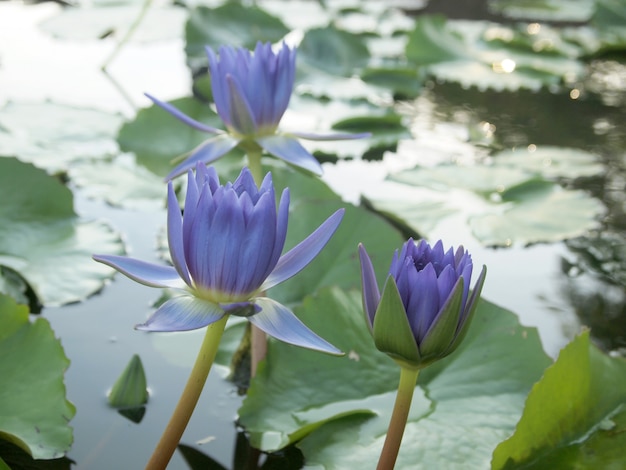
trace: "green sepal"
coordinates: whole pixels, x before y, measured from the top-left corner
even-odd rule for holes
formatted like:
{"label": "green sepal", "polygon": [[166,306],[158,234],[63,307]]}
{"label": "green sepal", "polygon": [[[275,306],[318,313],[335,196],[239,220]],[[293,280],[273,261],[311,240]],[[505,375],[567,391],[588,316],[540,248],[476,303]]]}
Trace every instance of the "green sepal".
{"label": "green sepal", "polygon": [[406,312],[395,281],[390,275],[387,279],[374,319],[373,336],[377,349],[389,355],[394,359],[408,366],[417,367],[421,362],[419,350],[407,317]]}
{"label": "green sepal", "polygon": [[138,407],[148,402],[148,396],[147,383],[145,373],[139,356],[135,354],[113,386],[107,400],[111,406],[117,408],[131,408]]}
{"label": "green sepal", "polygon": [[477,307],[480,296],[484,283],[486,277],[487,269],[484,264],[481,272],[470,297],[467,302],[465,308],[469,310],[463,324],[461,325],[456,337],[446,354],[447,355],[451,354],[460,344],[464,338],[468,330],[468,328],[472,320]]}
{"label": "green sepal", "polygon": [[419,348],[424,362],[431,362],[447,355],[448,351],[454,340],[457,332],[462,306],[462,299],[464,287],[464,278],[460,277],[443,307],[433,322],[420,344]]}

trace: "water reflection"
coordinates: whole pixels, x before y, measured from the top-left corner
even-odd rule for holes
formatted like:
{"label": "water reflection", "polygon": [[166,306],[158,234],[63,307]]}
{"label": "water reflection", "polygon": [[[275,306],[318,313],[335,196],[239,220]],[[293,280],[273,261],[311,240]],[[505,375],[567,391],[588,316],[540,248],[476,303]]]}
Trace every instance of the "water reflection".
{"label": "water reflection", "polygon": [[203,453],[196,448],[182,444],[178,445],[178,450],[191,470],[293,470],[302,468],[304,460],[301,452],[293,445],[275,453],[267,454],[262,453],[256,449],[252,448],[244,432],[240,430],[236,436],[231,467],[225,467],[210,456]]}
{"label": "water reflection", "polygon": [[564,257],[561,264],[564,276],[562,292],[571,305],[573,310],[580,319],[581,323],[591,328],[591,335],[598,346],[607,351],[621,350],[626,353],[626,246],[622,235],[615,233],[602,233],[595,237],[583,237],[566,242],[572,255],[571,259]]}

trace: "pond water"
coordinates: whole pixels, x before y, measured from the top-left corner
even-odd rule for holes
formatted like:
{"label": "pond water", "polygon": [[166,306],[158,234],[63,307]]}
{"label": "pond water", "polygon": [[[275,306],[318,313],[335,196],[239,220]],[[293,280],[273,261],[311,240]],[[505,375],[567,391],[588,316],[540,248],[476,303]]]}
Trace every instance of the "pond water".
{"label": "pond water", "polygon": [[[582,149],[597,154],[606,171],[591,178],[572,178],[566,186],[586,190],[602,201],[607,210],[593,232],[576,242],[533,243],[530,247],[518,242],[506,248],[487,248],[472,235],[465,210],[437,224],[428,234],[433,239],[443,238],[450,245],[464,244],[478,263],[487,265],[490,273],[482,295],[488,300],[517,313],[523,325],[537,327],[546,353],[553,357],[584,325],[591,326],[597,343],[609,351],[626,347],[626,277],[623,238],[626,228],[624,185],[626,178],[626,134],[624,104],[626,100],[626,69],[609,60],[596,66],[597,79],[587,86],[605,87],[593,100],[551,91],[503,93],[429,81],[417,99],[399,103],[398,111],[409,124],[411,136],[401,139],[396,152],[388,152],[382,161],[350,160],[324,164],[324,181],[348,203],[358,204],[362,195],[374,200],[389,189],[382,183],[388,174],[439,159],[458,161],[476,158],[493,135],[503,149],[548,145]],[[99,293],[82,302],[43,310],[72,363],[66,374],[68,397],[78,409],[73,421],[74,443],[69,455],[79,469],[142,468],[157,441],[186,380],[201,334],[185,333],[186,350],[176,351],[181,342],[162,335],[149,335],[133,330],[133,325],[143,321],[160,294],[118,275]],[[145,90],[164,100],[188,95],[192,82],[185,63],[184,42],[181,37],[144,43],[129,43],[110,65],[108,77],[99,68],[114,48],[114,39],[77,41],[55,39],[40,29],[39,23],[57,15],[62,7],[53,3],[25,5],[20,2],[0,2],[0,106],[9,102],[52,102],[98,109],[132,119],[136,107],[148,107]],[[234,422],[241,400],[234,385],[225,380],[226,368],[215,367],[182,442],[196,447],[230,469],[237,433]],[[157,203],[133,210],[111,207],[72,184],[78,215],[105,220],[122,234],[129,253],[137,258],[160,263],[155,234],[163,233],[166,211]],[[140,425],[127,420],[108,407],[105,395],[132,355],[139,354],[145,367],[151,398]],[[449,194],[457,207],[471,210],[475,201]],[[294,127],[307,119],[297,110],[285,117]],[[189,468],[178,453],[169,468]],[[609,232],[614,242],[589,246]]]}

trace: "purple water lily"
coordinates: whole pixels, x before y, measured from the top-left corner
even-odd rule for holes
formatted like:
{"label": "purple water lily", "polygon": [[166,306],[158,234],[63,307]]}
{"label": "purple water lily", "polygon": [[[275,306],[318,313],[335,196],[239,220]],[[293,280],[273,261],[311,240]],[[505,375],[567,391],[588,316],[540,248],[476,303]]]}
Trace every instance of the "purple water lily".
{"label": "purple water lily", "polygon": [[403,246],[400,252],[396,251],[392,260],[384,290],[381,297],[371,261],[364,247],[360,244],[359,249],[362,273],[363,300],[365,315],[377,347],[405,365],[420,368],[451,353],[458,347],[468,328],[485,280],[486,269],[484,266],[470,297],[469,290],[473,267],[471,255],[461,246],[455,251],[451,248],[445,252],[441,240],[432,247],[423,239],[417,244],[410,238]]}
{"label": "purple water lily", "polygon": [[182,295],[171,298],[158,308],[144,324],[137,325],[137,329],[151,331],[181,331],[201,328],[217,321],[229,314],[246,317],[249,321],[268,334],[284,342],[334,354],[342,353],[311,331],[285,306],[263,295],[264,291],[288,279],[304,268],[322,249],[334,233],[342,219],[344,210],[339,210],[332,215],[304,240],[282,256],[287,230],[289,203],[289,190],[284,189],[277,208],[271,174],[267,174],[260,187],[257,187],[249,170],[245,167],[234,183],[221,184],[214,168],[198,164],[195,175],[189,170],[183,217],[171,181],[168,186],[168,242],[173,266],[162,266],[122,256],[108,255],[95,255],[94,259],[110,266],[134,280],[147,286],[177,289]]}
{"label": "purple water lily", "polygon": [[289,163],[317,174],[322,175],[321,166],[314,156],[299,143],[298,138],[313,140],[342,140],[368,137],[369,133],[356,134],[342,133],[321,134],[295,132],[287,133],[278,131],[279,123],[288,105],[294,87],[296,50],[284,45],[276,54],[272,50],[271,44],[258,42],[253,54],[248,49],[223,46],[219,48],[219,58],[208,46],[207,51],[213,96],[217,112],[225,125],[226,131],[206,125],[188,116],[173,106],[147,94],[148,98],[183,122],[196,129],[214,135],[191,152],[188,158],[172,170],[166,179],[171,179],[194,167],[197,162],[209,163],[219,158],[238,145],[247,151],[252,150],[259,153],[263,150]]}

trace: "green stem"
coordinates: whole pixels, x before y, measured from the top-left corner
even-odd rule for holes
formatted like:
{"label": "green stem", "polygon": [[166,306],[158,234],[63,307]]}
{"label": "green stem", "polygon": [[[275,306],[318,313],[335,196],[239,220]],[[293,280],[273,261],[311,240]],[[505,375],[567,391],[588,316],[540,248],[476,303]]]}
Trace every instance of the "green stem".
{"label": "green stem", "polygon": [[260,148],[256,150],[247,149],[247,153],[248,167],[258,187],[261,184],[264,176],[263,174],[261,162],[262,151]]}
{"label": "green stem", "polygon": [[419,373],[419,369],[413,369],[401,367],[400,377],[396,399],[394,406],[385,441],[378,464],[377,470],[393,470],[398,454],[409,412],[414,391]]}
{"label": "green stem", "polygon": [[226,314],[222,319],[208,326],[203,342],[184,390],[166,428],[149,461],[146,466],[146,470],[161,470],[165,469],[178,445],[199,398],[215,358],[221,337],[224,331],[228,316]]}
{"label": "green stem", "polygon": [[[265,333],[254,325],[252,325],[251,333],[250,368],[251,377],[255,377],[259,362],[265,358],[267,353],[267,338]],[[260,186],[264,178],[261,161],[262,151],[260,148],[258,150],[254,149],[247,149],[248,167],[257,185]]]}

